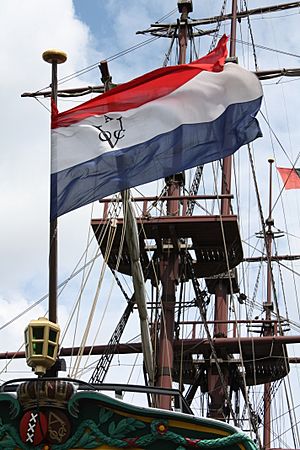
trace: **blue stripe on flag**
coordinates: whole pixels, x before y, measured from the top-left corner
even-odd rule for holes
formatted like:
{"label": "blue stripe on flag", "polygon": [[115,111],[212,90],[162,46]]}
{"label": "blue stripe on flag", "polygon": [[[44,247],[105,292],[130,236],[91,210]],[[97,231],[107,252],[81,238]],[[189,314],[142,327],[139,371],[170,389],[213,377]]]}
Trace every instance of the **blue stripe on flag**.
{"label": "blue stripe on flag", "polygon": [[57,198],[51,198],[51,220],[70,211],[117,192],[174,174],[183,170],[224,158],[234,153],[237,149],[262,135],[259,125],[254,116],[260,108],[261,97],[253,101],[232,105],[227,108],[222,115],[212,122],[197,124],[185,124],[170,132],[162,134],[146,142],[127,148],[106,153],[94,159],[57,173],[51,176],[52,192],[55,192],[55,186],[57,182]]}

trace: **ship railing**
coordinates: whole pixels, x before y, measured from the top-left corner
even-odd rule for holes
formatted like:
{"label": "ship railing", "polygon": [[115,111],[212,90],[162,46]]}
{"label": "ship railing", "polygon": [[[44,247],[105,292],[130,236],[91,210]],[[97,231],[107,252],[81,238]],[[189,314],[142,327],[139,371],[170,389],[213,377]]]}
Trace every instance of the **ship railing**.
{"label": "ship railing", "polygon": [[[263,330],[267,328],[272,328],[272,335],[276,336],[280,335],[280,330],[279,323],[283,326],[288,326],[287,322],[283,320],[278,321],[277,319],[271,320],[264,320],[254,319],[252,320],[241,319],[237,320],[207,320],[206,324],[213,326],[219,324],[226,324],[233,327],[228,328],[228,337],[238,338],[238,326],[245,326],[248,330],[248,331],[253,333],[262,334]],[[190,329],[189,335],[192,339],[196,339],[199,335],[199,328],[205,323],[199,319],[198,321],[181,321],[176,325],[187,327]],[[156,304],[154,301],[154,308]]]}
{"label": "ship railing", "polygon": [[162,396],[170,396],[172,399],[175,411],[194,415],[192,410],[180,391],[177,389],[165,388],[148,386],[124,384],[108,383],[89,383],[84,381],[66,377],[52,378],[43,377],[38,379],[34,378],[20,378],[7,381],[0,386],[0,392],[11,393],[17,393],[19,386],[24,383],[29,382],[45,382],[49,381],[51,382],[56,381],[72,383],[75,389],[75,391],[114,392],[116,399],[123,399],[123,394],[128,393],[145,394],[147,397],[148,404],[154,404],[152,399],[156,399]]}
{"label": "ship railing", "polygon": [[[234,195],[230,194],[222,194],[218,195],[194,195],[172,196],[161,196],[139,197],[135,197],[131,199],[135,203],[142,203],[141,212],[142,217],[147,218],[149,215],[149,211],[156,207],[160,203],[168,201],[179,201],[181,208],[180,215],[184,217],[188,216],[188,205],[192,202],[196,202],[197,206],[199,206],[206,215],[211,213],[203,206],[198,204],[198,201],[201,200],[207,201],[208,200],[220,201],[223,199],[232,199]],[[109,216],[109,207],[113,202],[118,203],[120,199],[114,198],[107,198],[99,200],[100,204],[104,204],[103,219],[107,219]]]}

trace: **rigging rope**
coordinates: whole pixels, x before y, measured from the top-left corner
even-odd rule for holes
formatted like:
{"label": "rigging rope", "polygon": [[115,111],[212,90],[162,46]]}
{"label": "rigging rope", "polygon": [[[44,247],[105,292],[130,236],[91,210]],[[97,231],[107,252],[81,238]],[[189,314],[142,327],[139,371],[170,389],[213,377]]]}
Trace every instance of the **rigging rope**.
{"label": "rigging rope", "polygon": [[[294,400],[294,396],[291,387],[289,373],[288,376],[283,380],[284,382],[284,386],[286,398],[289,414],[291,426],[291,429],[293,437],[295,448],[300,445],[299,429],[297,425],[297,420],[295,412]],[[286,384],[288,384],[290,396],[288,394],[288,390]],[[298,446],[297,443],[297,439],[298,441]]]}
{"label": "rigging rope", "polygon": [[[273,211],[278,202],[281,197],[283,192],[284,192],[285,188],[285,184],[281,189],[279,194],[276,200],[273,205],[272,210]],[[300,152],[299,152],[296,159],[294,163],[292,163],[292,168],[296,168],[295,167],[300,157]]]}
{"label": "rigging rope", "polygon": [[[83,271],[84,271],[86,267],[87,267],[95,262],[95,260],[99,258],[101,254],[102,253],[98,252],[95,257],[88,261],[86,265],[83,266],[77,270],[75,269],[78,267],[79,263],[76,266],[74,270],[68,278],[67,278],[57,286],[58,289],[62,288],[58,295],[58,296],[61,295],[62,291],[67,285],[70,281]],[[34,303],[0,327],[0,331],[1,331],[13,323],[24,315],[28,312],[33,309],[37,306],[44,301],[48,299],[49,295],[48,293],[47,293],[38,300],[34,302]],[[81,261],[82,257],[81,258],[79,262]]]}
{"label": "rigging rope", "polygon": [[223,3],[216,27],[216,28],[211,44],[209,50],[209,52],[213,50],[215,48],[219,35],[220,28],[222,23],[222,17],[224,16],[227,3],[227,0],[223,0]]}
{"label": "rigging rope", "polygon": [[[61,339],[61,345],[64,340],[67,332],[71,324],[74,315],[80,303],[81,297],[86,285],[97,257],[94,257],[84,282],[81,286],[78,297],[73,306],[72,311],[70,315]],[[106,225],[101,232],[98,238],[98,243],[96,251],[96,256],[99,257],[101,253],[100,248],[104,238],[109,228],[110,224],[108,220]],[[112,204],[111,211],[108,212],[108,216],[114,213],[116,214],[117,208],[113,202]],[[90,245],[93,241],[93,236],[89,243],[87,248],[81,258],[82,259],[86,253]],[[88,266],[84,266],[84,270]],[[97,227],[96,232],[97,234],[98,229]]]}
{"label": "rigging rope", "polygon": [[106,251],[104,257],[103,263],[100,275],[91,309],[85,329],[84,333],[75,363],[72,371],[71,376],[76,378],[77,372],[78,372],[80,363],[83,356],[83,353],[91,326],[99,296],[107,265],[108,260],[111,250],[116,231],[116,228],[111,222],[110,225]]}
{"label": "rigging rope", "polygon": [[[276,53],[281,54],[288,56],[294,57],[298,59],[300,58],[300,55],[295,53],[289,52],[282,50],[276,49],[259,44],[256,43],[255,46],[256,48],[260,48],[260,49]],[[252,42],[250,43],[246,41],[242,41],[241,39],[236,39],[236,42],[239,43],[249,46],[252,46]],[[221,35],[218,36],[221,37]]]}
{"label": "rigging rope", "polygon": [[[282,293],[284,302],[285,310],[286,317],[288,322],[289,322],[289,318],[287,304],[286,296],[284,287],[283,278],[282,272],[280,264],[279,263],[278,268],[281,285]],[[278,256],[278,253],[276,240],[274,240],[275,254],[275,256]]]}
{"label": "rigging rope", "polygon": [[[111,285],[110,289],[101,319],[95,335],[94,340],[84,366],[83,371],[86,367],[96,341],[103,322],[106,312],[108,305],[112,292],[113,287],[113,283],[111,283]],[[124,243],[125,236],[126,226],[123,226],[121,235],[120,242],[119,250],[116,263],[116,269],[117,271],[121,260]],[[109,243],[109,239],[108,238],[105,256],[106,264],[108,261],[111,250],[114,237],[113,238],[110,245]],[[111,223],[114,228],[114,232],[113,236],[115,236],[116,230],[116,226],[115,228],[114,221],[116,216],[112,219],[110,219]],[[119,214],[121,209],[120,202],[118,202],[119,208],[118,214]],[[115,214],[116,212],[116,207],[115,209]]]}
{"label": "rigging rope", "polygon": [[[253,50],[253,55],[255,67],[256,70],[258,70],[258,65],[256,51],[255,46],[253,33],[251,25],[249,13],[247,16],[247,21],[250,35],[252,48]],[[247,4],[247,0],[244,0],[244,3],[245,11],[248,12]]]}
{"label": "rigging rope", "polygon": [[255,283],[252,296],[250,305],[250,309],[248,309],[248,318],[252,319],[253,312],[256,298],[259,286],[260,279],[262,271],[263,263],[261,260],[259,267]]}
{"label": "rigging rope", "polygon": [[206,310],[204,300],[203,293],[200,289],[199,284],[194,271],[192,259],[189,253],[187,251],[184,256],[188,265],[190,273],[197,300],[197,306],[198,306],[209,343],[213,358],[217,368],[218,373],[223,389],[224,395],[226,399],[228,408],[230,409],[230,412],[234,421],[235,425],[237,425],[237,419],[234,411],[232,407],[231,402],[227,390],[227,384],[226,382],[218,360],[218,357],[216,352],[211,334],[207,323],[206,316]]}
{"label": "rigging rope", "polygon": [[[276,313],[278,322],[278,326],[280,335],[283,335],[283,331],[279,313],[279,308],[277,295],[272,267],[271,260],[271,256],[268,251],[267,243],[267,239],[264,220],[263,215],[262,208],[259,195],[257,182],[254,165],[250,146],[248,143],[248,150],[249,158],[251,165],[257,198],[257,202],[261,221],[262,231],[263,232],[266,249],[267,251],[268,265],[271,275],[271,281],[274,301],[276,309]],[[285,364],[287,373],[289,372],[288,367],[288,360],[285,347],[283,347],[284,359]],[[288,396],[287,395],[287,402],[290,410],[290,401],[293,403],[293,399],[292,395],[290,400]],[[291,423],[293,422],[291,416]],[[289,383],[289,376],[288,381]]]}
{"label": "rigging rope", "polygon": [[271,256],[268,251],[265,224],[263,213],[258,186],[252,154],[250,144],[248,144],[248,153],[252,171],[255,188],[256,196],[260,219],[262,228],[262,232],[267,253],[268,265],[270,270],[271,276],[271,281],[273,293],[274,303],[275,303],[279,327],[280,334],[283,335],[283,333],[280,321],[278,300],[277,296],[276,289],[272,267],[271,260]]}
{"label": "rigging rope", "polygon": [[173,47],[176,38],[176,34],[178,30],[178,26],[176,27],[175,27],[173,35],[171,41],[168,51],[165,56],[164,62],[163,63],[163,67],[166,67],[168,65],[170,58],[170,57]]}
{"label": "rigging rope", "polygon": [[[76,336],[79,320],[81,302],[81,295],[80,293],[78,304],[76,317],[75,322],[74,333],[73,337],[72,346],[74,349],[75,345]],[[88,227],[87,244],[84,263],[86,264],[88,255],[89,242],[90,242],[91,227]],[[83,292],[84,281],[85,275],[85,270],[82,274],[80,290],[79,293]],[[72,353],[69,364],[69,372],[71,371],[73,354],[73,350]],[[94,202],[92,205],[90,217],[90,221],[91,221],[93,213],[94,206]],[[98,247],[96,252],[97,254],[98,249]]]}
{"label": "rigging rope", "polygon": [[[272,280],[273,294],[276,307],[278,321],[281,334],[282,334],[281,322],[279,320],[279,314],[277,298],[274,281],[273,274],[271,271],[272,275]],[[295,436],[295,429],[298,432],[297,428],[295,427],[296,419],[295,415],[293,416],[291,411],[290,413],[290,421],[292,425],[292,431],[295,447],[296,445],[296,439],[297,437],[299,441],[299,435]],[[286,394],[286,399],[288,406],[289,411],[290,411],[292,410],[290,402],[294,403],[293,402],[293,398],[292,393],[289,397],[287,390],[286,381],[284,383]],[[263,114],[262,114],[265,120],[268,124],[270,129],[275,137],[280,146],[283,150],[286,155],[287,156],[288,156],[276,135],[271,128],[268,122],[264,116]],[[276,201],[273,205],[272,211],[273,210],[280,197],[282,193],[282,189]],[[289,378],[287,380],[290,392],[291,392],[291,388]],[[288,365],[287,358],[286,356],[285,361],[286,366]],[[269,266],[271,266],[271,262],[269,260]],[[280,272],[280,276],[282,277],[281,270]],[[264,227],[263,225],[263,229],[264,231]],[[279,263],[279,267],[280,269],[280,265]],[[285,348],[284,351],[285,353]]]}
{"label": "rigging rope", "polygon": [[[236,327],[238,340],[239,351],[241,362],[242,368],[241,377],[243,381],[244,388],[242,390],[244,396],[247,409],[248,409],[249,423],[252,427],[261,448],[260,437],[258,431],[256,420],[253,414],[249,400],[247,396],[247,387],[246,378],[245,374],[246,372],[244,364],[242,348],[240,340],[240,335],[238,326]],[[229,282],[231,307],[234,313],[236,324],[237,322],[237,315],[234,303],[232,300],[233,298],[233,289],[232,280],[230,272],[229,259],[227,248],[225,235],[221,209],[217,189],[217,179],[215,169],[213,165],[214,182],[215,184],[215,189],[217,193],[217,204],[219,208],[218,214],[219,213],[223,244],[226,259],[226,263]],[[232,212],[232,205],[230,205],[231,210]],[[230,403],[231,409],[232,407]]]}

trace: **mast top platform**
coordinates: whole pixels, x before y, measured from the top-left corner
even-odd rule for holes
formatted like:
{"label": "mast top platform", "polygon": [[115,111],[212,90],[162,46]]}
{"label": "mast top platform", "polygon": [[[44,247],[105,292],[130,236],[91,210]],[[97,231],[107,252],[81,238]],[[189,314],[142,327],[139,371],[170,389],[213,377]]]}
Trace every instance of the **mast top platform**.
{"label": "mast top platform", "polygon": [[56,49],[50,49],[43,52],[42,56],[44,61],[51,64],[55,63],[60,64],[64,63],[67,59],[67,54],[64,52],[60,50]]}
{"label": "mast top platform", "polygon": [[[148,254],[155,253],[155,259],[160,257],[164,251],[174,251],[179,254],[187,248],[195,251],[194,271],[197,277],[210,277],[226,273],[238,265],[243,260],[243,254],[237,219],[234,215],[219,216],[211,215],[191,216],[187,215],[187,203],[192,197],[188,196],[170,197],[166,196],[157,200],[163,202],[171,199],[180,201],[181,216],[170,215],[164,216],[149,215],[148,202],[153,198],[135,198],[134,202],[143,201],[143,211],[142,216],[137,218],[137,223],[141,256],[141,262],[145,278],[151,279],[154,285],[160,277],[160,272],[157,266],[155,275]],[[124,243],[120,259],[120,245],[124,222],[123,218],[118,218],[113,221],[115,229],[115,234],[107,264],[114,270],[118,267],[118,271],[127,275],[131,275],[131,267],[126,243]],[[108,240],[107,225],[111,222],[111,218],[107,215],[108,199],[100,201],[105,203],[103,218],[92,220],[92,227],[103,254],[105,254]],[[212,199],[216,196],[202,196],[206,199]],[[169,240],[168,245],[163,241]],[[188,280],[190,275],[186,274]],[[194,196],[200,199],[201,196]]]}

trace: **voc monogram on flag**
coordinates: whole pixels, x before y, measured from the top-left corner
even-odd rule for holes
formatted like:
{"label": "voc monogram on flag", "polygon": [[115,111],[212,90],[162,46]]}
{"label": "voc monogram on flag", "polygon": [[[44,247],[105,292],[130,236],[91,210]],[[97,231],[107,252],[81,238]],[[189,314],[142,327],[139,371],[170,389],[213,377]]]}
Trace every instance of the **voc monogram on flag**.
{"label": "voc monogram on flag", "polygon": [[119,140],[123,139],[125,135],[125,130],[123,127],[122,118],[121,116],[117,117],[109,116],[104,114],[102,124],[97,126],[92,125],[99,130],[99,139],[104,142],[108,142],[111,148],[113,148],[118,144]]}

